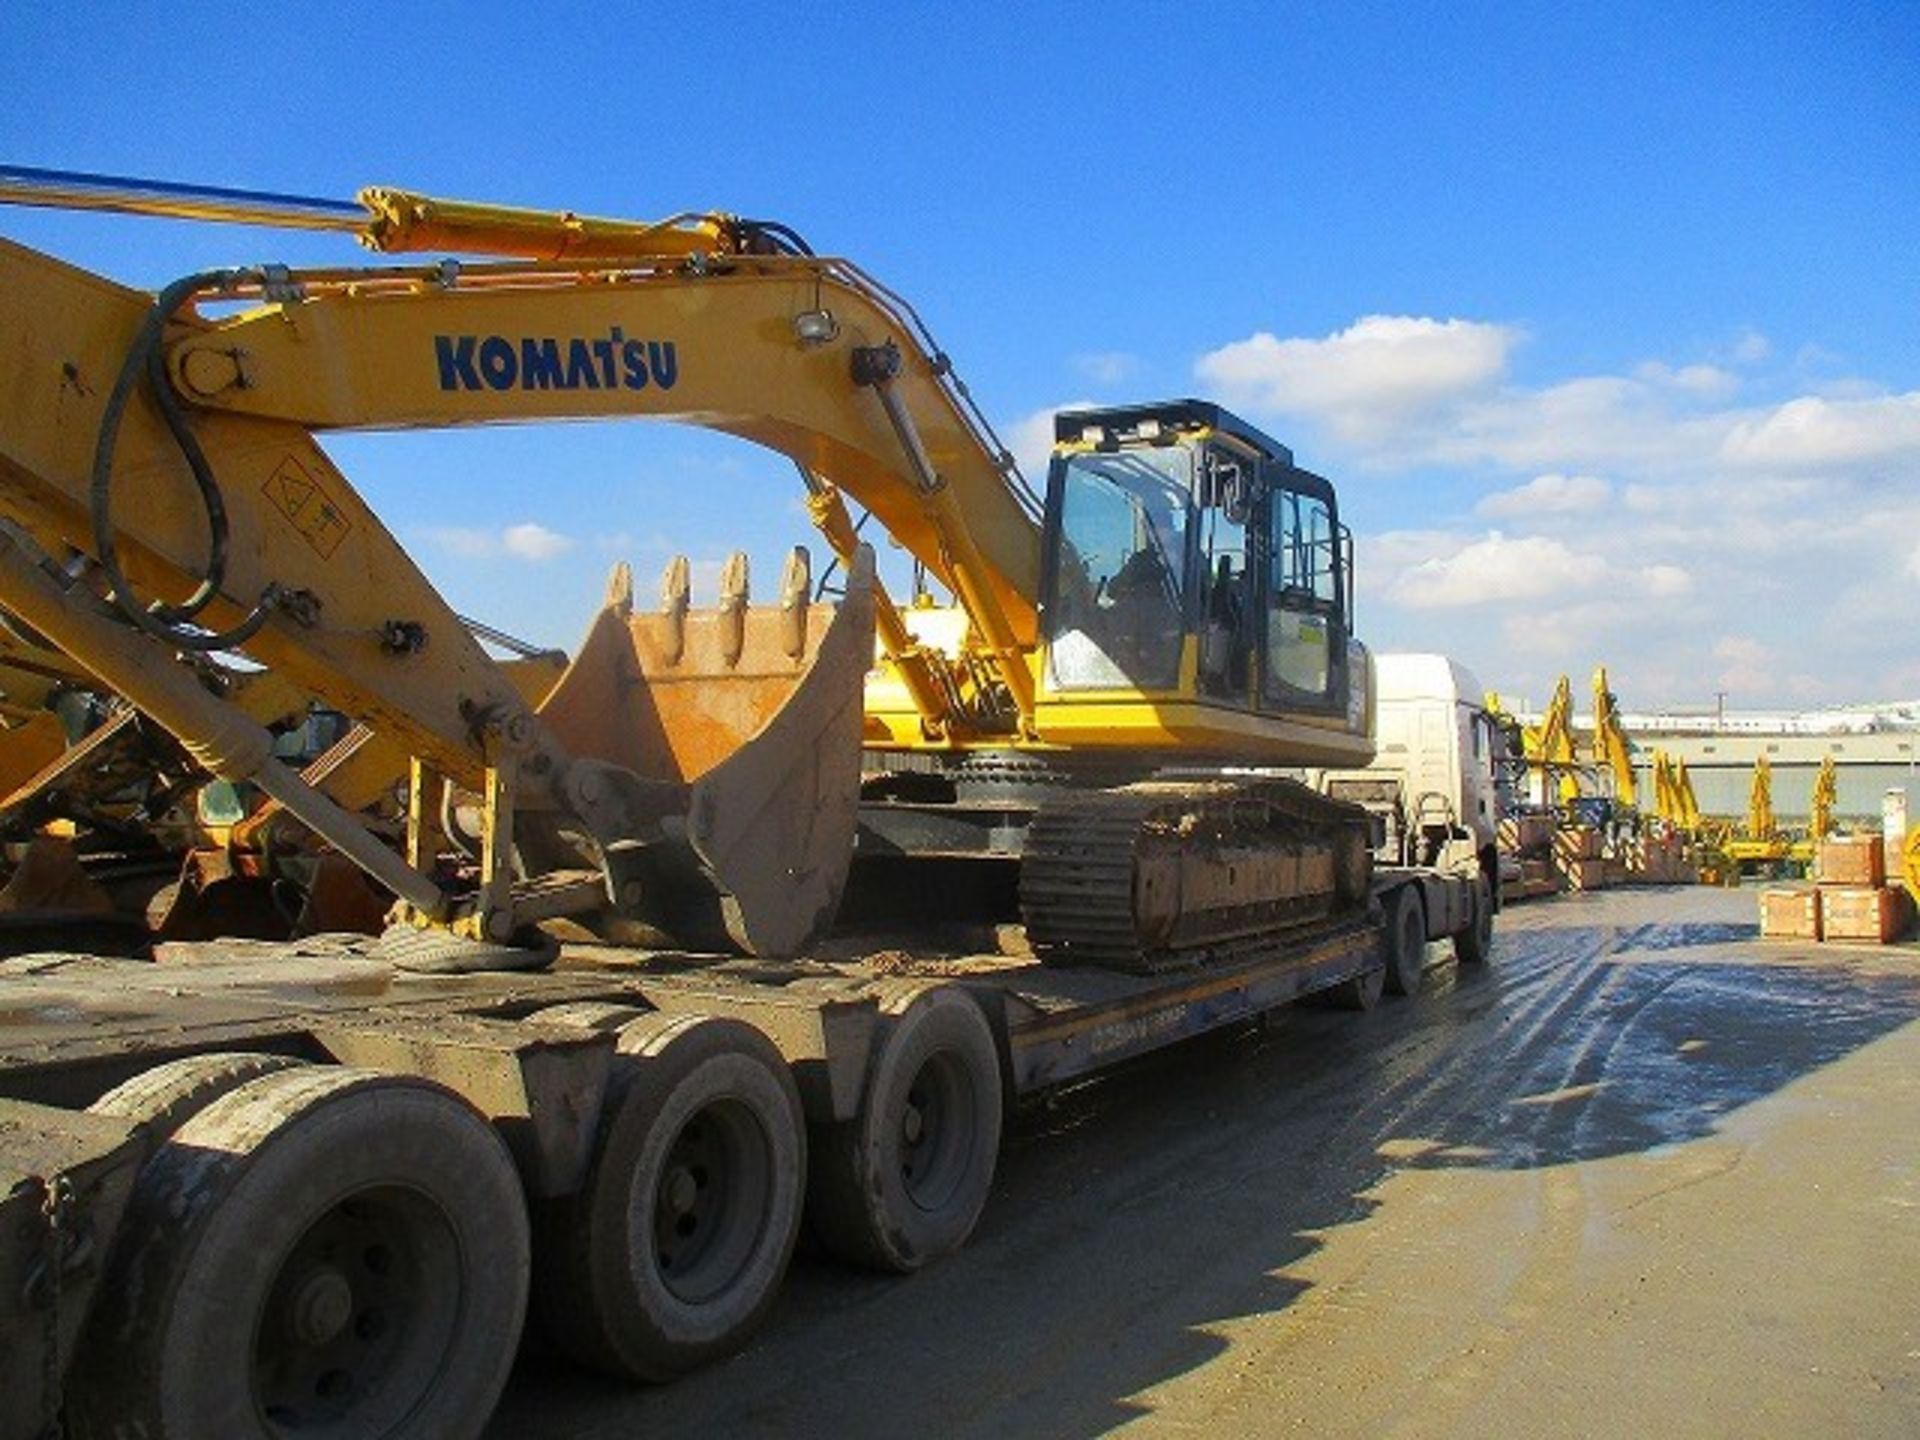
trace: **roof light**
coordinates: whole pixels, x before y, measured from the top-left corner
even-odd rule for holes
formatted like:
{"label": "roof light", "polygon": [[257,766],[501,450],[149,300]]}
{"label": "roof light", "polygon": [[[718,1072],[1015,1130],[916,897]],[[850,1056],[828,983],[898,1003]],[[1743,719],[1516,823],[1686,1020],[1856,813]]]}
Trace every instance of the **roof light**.
{"label": "roof light", "polygon": [[796,336],[803,347],[815,347],[826,344],[837,338],[839,331],[838,323],[830,311],[823,308],[801,312],[794,316],[792,324]]}

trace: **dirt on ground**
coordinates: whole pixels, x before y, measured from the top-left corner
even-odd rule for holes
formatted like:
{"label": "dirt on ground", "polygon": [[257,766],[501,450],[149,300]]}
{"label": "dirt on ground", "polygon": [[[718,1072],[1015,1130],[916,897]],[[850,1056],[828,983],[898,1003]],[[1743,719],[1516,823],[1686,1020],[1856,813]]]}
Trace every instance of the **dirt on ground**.
{"label": "dirt on ground", "polygon": [[498,1437],[735,1436],[1085,1436],[1108,1432],[1344,1436],[1915,1436],[1920,1423],[1920,952],[1760,942],[1752,892],[1673,889],[1592,893],[1516,907],[1503,916],[1491,967],[1462,972],[1437,948],[1421,995],[1360,1015],[1296,1007],[1272,1027],[1189,1043],[1025,1109],[1010,1126],[991,1205],[967,1249],[909,1280],[860,1275],[803,1254],[770,1324],[747,1352],[668,1387],[633,1391],[528,1352],[489,1433]]}

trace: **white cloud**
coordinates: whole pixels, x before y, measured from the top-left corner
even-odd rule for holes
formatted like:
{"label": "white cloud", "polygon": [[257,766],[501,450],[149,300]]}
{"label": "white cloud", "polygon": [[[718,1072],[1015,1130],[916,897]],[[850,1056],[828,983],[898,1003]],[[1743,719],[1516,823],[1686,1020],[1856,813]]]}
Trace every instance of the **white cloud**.
{"label": "white cloud", "polygon": [[1600,556],[1576,552],[1559,540],[1539,536],[1507,537],[1496,530],[1445,557],[1432,557],[1412,565],[1391,580],[1386,593],[1393,602],[1415,609],[1451,608],[1535,599],[1572,589],[1586,589],[1606,576],[1607,564]]}
{"label": "white cloud", "polygon": [[1109,386],[1121,384],[1132,377],[1140,367],[1139,356],[1123,351],[1084,352],[1073,357],[1073,366],[1085,377],[1098,385]]}
{"label": "white cloud", "polygon": [[1038,488],[1044,480],[1054,441],[1054,425],[1056,412],[1099,407],[1097,401],[1080,399],[1036,411],[1020,418],[1004,429],[1004,438],[1029,481]]}
{"label": "white cloud", "polygon": [[1460,319],[1371,315],[1325,337],[1281,339],[1265,330],[1202,355],[1195,365],[1199,379],[1232,401],[1280,413],[1324,418],[1337,432],[1358,440],[1386,438],[1408,417],[1486,390],[1502,377],[1521,332],[1508,326]]}
{"label": "white cloud", "polygon": [[[1291,337],[1246,325],[1243,338],[1203,353],[1194,365],[1200,385],[1275,425],[1311,465],[1345,482],[1349,517],[1392,515],[1408,528],[1381,534],[1361,522],[1359,568],[1363,636],[1381,648],[1449,650],[1501,690],[1544,695],[1556,676],[1606,660],[1641,705],[1700,704],[1724,688],[1748,705],[1844,702],[1910,687],[1920,668],[1887,639],[1909,629],[1920,553],[1920,388],[1853,374],[1844,355],[1743,329],[1692,355],[1638,358],[1603,373],[1514,375],[1521,329],[1479,320],[1370,315],[1328,335]],[[1728,615],[1766,654],[1715,654]]]}
{"label": "white cloud", "polygon": [[1730,429],[1721,448],[1726,458],[1735,462],[1773,467],[1825,469],[1899,460],[1920,461],[1920,391],[1858,399],[1831,399],[1803,395],[1756,419],[1741,421]]}
{"label": "white cloud", "polygon": [[1709,364],[1696,364],[1673,367],[1656,360],[1641,363],[1633,369],[1635,377],[1653,386],[1667,388],[1700,398],[1719,399],[1730,397],[1739,387],[1739,377],[1724,368]]}
{"label": "white cloud", "polygon": [[1670,600],[1692,593],[1695,581],[1688,570],[1674,563],[1623,564],[1593,550],[1579,549],[1557,538],[1539,535],[1510,536],[1496,529],[1476,538],[1441,532],[1391,534],[1363,551],[1362,577],[1375,568],[1385,575],[1384,583],[1372,579],[1390,603],[1415,611],[1498,605],[1515,602],[1578,598],[1603,591],[1623,601]]}
{"label": "white cloud", "polygon": [[1520,486],[1484,496],[1476,506],[1478,513],[1493,518],[1516,518],[1546,514],[1564,514],[1592,512],[1605,506],[1612,498],[1612,488],[1606,480],[1591,475],[1570,475],[1553,472],[1540,475]]}
{"label": "white cloud", "polygon": [[1671,598],[1690,593],[1694,587],[1690,573],[1678,566],[1669,564],[1654,564],[1639,568],[1635,573],[1646,594],[1653,598]]}
{"label": "white cloud", "polygon": [[526,522],[504,528],[501,537],[502,547],[507,553],[532,562],[542,562],[556,557],[574,546],[575,541],[535,522]]}
{"label": "white cloud", "polygon": [[[1282,338],[1265,330],[1202,354],[1194,365],[1199,382],[1243,407],[1319,427],[1343,460],[1377,468],[1490,465],[1505,469],[1635,471],[1640,479],[1680,478],[1725,467],[1834,471],[1868,465],[1920,461],[1920,390],[1898,395],[1860,379],[1799,377],[1800,394],[1770,408],[1732,403],[1737,393],[1761,380],[1716,363],[1645,360],[1618,374],[1572,376],[1539,386],[1508,381],[1508,360],[1523,334],[1514,326],[1470,320],[1370,314],[1327,336]],[[1757,365],[1773,348],[1764,336],[1748,331],[1732,342],[1731,358],[1741,365]]]}
{"label": "white cloud", "polygon": [[532,563],[546,562],[573,548],[576,540],[534,522],[525,522],[495,530],[466,527],[440,527],[424,532],[431,543],[460,558],[476,560],[508,557]]}

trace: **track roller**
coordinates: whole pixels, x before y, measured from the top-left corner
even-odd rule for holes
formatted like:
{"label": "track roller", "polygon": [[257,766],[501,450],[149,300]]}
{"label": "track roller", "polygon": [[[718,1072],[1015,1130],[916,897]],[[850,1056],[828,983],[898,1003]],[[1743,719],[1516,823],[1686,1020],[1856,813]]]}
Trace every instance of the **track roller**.
{"label": "track roller", "polygon": [[768,1314],[794,1248],[805,1190],[805,1137],[799,1096],[785,1061],[764,1034],[741,1022],[711,1016],[650,1014],[622,1026],[616,1065],[588,1175],[576,1193],[536,1204],[534,1312],[546,1333],[571,1357],[621,1378],[662,1382],[741,1347]]}
{"label": "track roller", "polygon": [[994,1035],[978,1004],[960,987],[944,986],[913,994],[886,1029],[870,1071],[861,1110],[851,1121],[815,1128],[809,1200],[811,1225],[825,1245],[840,1258],[871,1268],[905,1273],[960,1247],[972,1231],[989,1197],[1002,1122],[1002,1076]]}
{"label": "track roller", "polygon": [[305,1066],[260,1076],[232,1090],[185,1123],[143,1168],[69,1387],[69,1426],[79,1436],[205,1437],[332,1436],[446,1437],[478,1435],[504,1384],[520,1335],[529,1272],[524,1205],[511,1158],[490,1125],[459,1097],[425,1080],[342,1067]]}

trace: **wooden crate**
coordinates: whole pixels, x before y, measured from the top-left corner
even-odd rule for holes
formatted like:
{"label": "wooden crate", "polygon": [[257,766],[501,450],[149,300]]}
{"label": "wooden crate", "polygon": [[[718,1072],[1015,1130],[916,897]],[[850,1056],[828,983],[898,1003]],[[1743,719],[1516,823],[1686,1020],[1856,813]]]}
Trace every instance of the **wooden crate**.
{"label": "wooden crate", "polygon": [[1602,852],[1602,836],[1598,830],[1589,826],[1564,826],[1557,831],[1554,838],[1554,852],[1557,858],[1567,861],[1600,859]]}
{"label": "wooden crate", "polygon": [[1760,895],[1760,914],[1761,932],[1764,937],[1820,940],[1822,936],[1822,893],[1814,887],[1782,887],[1763,890]]}
{"label": "wooden crate", "polygon": [[1865,888],[1873,888],[1885,885],[1885,850],[1883,838],[1873,833],[1824,838],[1819,844],[1817,858],[1818,881],[1825,885]]}
{"label": "wooden crate", "polygon": [[1554,824],[1551,816],[1530,814],[1502,819],[1497,826],[1497,839],[1501,849],[1523,857],[1544,853],[1552,847],[1554,833]]}
{"label": "wooden crate", "polygon": [[1598,858],[1561,858],[1556,862],[1567,887],[1571,890],[1581,891],[1605,888],[1608,882],[1608,863]]}
{"label": "wooden crate", "polygon": [[1822,886],[1821,907],[1823,938],[1830,940],[1851,940],[1885,944],[1898,939],[1905,930],[1908,922],[1907,897],[1903,889],[1829,886]]}

